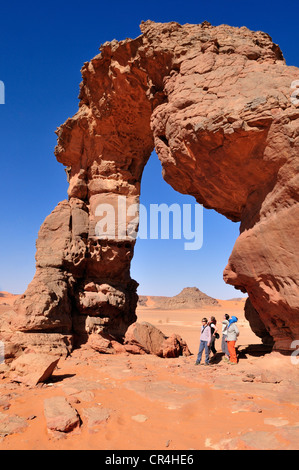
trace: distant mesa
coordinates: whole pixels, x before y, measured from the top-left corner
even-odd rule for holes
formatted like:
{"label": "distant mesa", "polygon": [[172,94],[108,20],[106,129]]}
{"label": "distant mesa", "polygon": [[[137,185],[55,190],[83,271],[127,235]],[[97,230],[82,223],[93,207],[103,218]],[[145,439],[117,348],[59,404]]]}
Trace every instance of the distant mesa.
{"label": "distant mesa", "polygon": [[0,293],[0,297],[6,298],[11,297],[15,297],[15,298],[19,295],[17,294],[13,294],[5,291],[1,291]]}
{"label": "distant mesa", "polygon": [[172,297],[160,296],[139,296],[138,305],[140,307],[149,307],[157,309],[188,309],[199,308],[205,306],[219,306],[217,299],[211,297],[201,291],[196,287],[185,287],[179,294]]}

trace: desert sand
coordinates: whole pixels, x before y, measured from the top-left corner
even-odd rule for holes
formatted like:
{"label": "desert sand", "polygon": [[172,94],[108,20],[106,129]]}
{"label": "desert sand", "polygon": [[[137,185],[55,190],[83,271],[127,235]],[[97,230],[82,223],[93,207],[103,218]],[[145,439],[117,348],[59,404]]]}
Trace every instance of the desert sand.
{"label": "desert sand", "polygon": [[[152,355],[102,354],[82,348],[73,352],[67,359],[61,359],[51,378],[45,383],[30,387],[11,381],[4,375],[0,376],[0,450],[135,450],[161,450],[165,451],[184,450],[192,453],[197,450],[270,450],[277,449],[290,450],[299,448],[299,396],[298,365],[291,362],[291,358],[277,353],[266,354],[262,349],[261,342],[251,331],[243,313],[244,300],[218,301],[218,306],[210,306],[199,309],[165,310],[143,307],[138,308],[138,321],[148,321],[167,334],[178,333],[187,343],[193,355],[171,359],[163,359]],[[238,342],[239,362],[234,366],[225,363],[221,356],[220,339],[215,343],[220,355],[212,366],[195,366],[202,317],[214,315],[219,323],[225,312],[239,317],[240,338]],[[54,432],[48,429],[45,414],[45,405],[47,398],[63,396],[80,417],[80,425],[71,432]],[[0,304],[0,314],[10,307]],[[9,297],[1,299],[0,303],[7,303]]]}
{"label": "desert sand", "polygon": [[1,292],[0,293],[0,309],[6,306],[13,306],[14,301],[20,296],[3,291]]}

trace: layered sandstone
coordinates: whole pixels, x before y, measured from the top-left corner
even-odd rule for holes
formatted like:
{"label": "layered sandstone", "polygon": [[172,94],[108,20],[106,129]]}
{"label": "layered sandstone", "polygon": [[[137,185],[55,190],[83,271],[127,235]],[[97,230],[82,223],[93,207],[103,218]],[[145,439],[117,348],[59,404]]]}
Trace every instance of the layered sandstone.
{"label": "layered sandstone", "polygon": [[[162,163],[164,179],[177,191],[194,196],[198,202],[236,222],[241,221],[241,232],[224,272],[224,281],[249,294],[251,306],[264,326],[262,335],[267,341],[273,337],[277,349],[290,349],[291,342],[299,336],[298,265],[298,134],[299,112],[296,101],[290,99],[291,85],[299,76],[299,69],[286,65],[280,50],[267,34],[223,25],[213,27],[207,22],[197,25],[170,23],[164,24],[147,21],[141,25],[142,34],[138,38],[105,43],[96,57],[83,65],[79,110],[57,130],[58,141],[55,153],[58,161],[66,167],[69,182],[68,199],[59,204],[42,225],[37,242],[36,275],[23,296],[15,303],[10,322],[11,331],[25,344],[27,335],[38,334],[68,348],[85,341],[91,333],[106,333],[121,341],[129,325],[136,321],[137,283],[130,277],[130,264],[134,250],[135,238],[126,236],[128,223],[133,234],[137,229],[138,219],[136,211],[124,216],[123,203],[137,208],[143,169],[154,147]],[[101,204],[110,204],[117,214],[115,230],[100,237],[97,229],[101,213],[98,209]]]}

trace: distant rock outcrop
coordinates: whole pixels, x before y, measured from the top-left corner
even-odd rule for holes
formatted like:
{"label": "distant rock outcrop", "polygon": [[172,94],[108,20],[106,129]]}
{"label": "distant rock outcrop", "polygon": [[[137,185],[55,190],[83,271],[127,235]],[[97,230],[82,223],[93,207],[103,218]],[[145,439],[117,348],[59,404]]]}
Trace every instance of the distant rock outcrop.
{"label": "distant rock outcrop", "polygon": [[197,287],[187,287],[182,290],[178,295],[172,297],[160,296],[139,296],[138,305],[144,307],[151,306],[151,308],[167,310],[168,309],[194,309],[212,305],[216,306],[219,304],[217,300],[200,291]]}
{"label": "distant rock outcrop", "polygon": [[19,296],[16,294],[11,294],[7,292],[0,292],[0,305],[11,305],[11,307]]}

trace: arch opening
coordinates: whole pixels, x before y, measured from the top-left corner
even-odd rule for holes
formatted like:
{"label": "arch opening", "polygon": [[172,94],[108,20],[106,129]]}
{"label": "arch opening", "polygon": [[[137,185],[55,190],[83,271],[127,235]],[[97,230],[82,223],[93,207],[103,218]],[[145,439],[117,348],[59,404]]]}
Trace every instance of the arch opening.
{"label": "arch opening", "polygon": [[[203,208],[202,217],[196,217],[195,209],[196,201],[193,196],[183,195],[176,191],[163,179],[161,164],[154,150],[144,169],[141,182],[141,189],[140,202],[145,208],[145,221],[141,217],[139,228],[142,233],[137,238],[131,265],[131,276],[139,282],[137,293],[142,296],[174,296],[187,287],[196,287],[211,297],[226,300],[236,297],[245,297],[247,296],[223,281],[223,272],[234,244],[239,235],[240,222],[234,223],[212,210]],[[174,205],[178,207],[179,218],[175,218],[170,210],[161,211],[160,215],[165,217],[165,225],[169,226],[168,236],[163,239],[161,231],[161,219],[159,218],[159,229],[157,238],[151,238],[150,223],[151,205],[159,206],[164,204],[169,210]],[[183,219],[186,215],[186,235],[192,235],[192,240],[187,240],[184,236]],[[174,224],[179,220],[179,230],[173,230]],[[186,249],[185,244],[191,241],[190,249]],[[187,206],[184,214],[183,205]]]}

